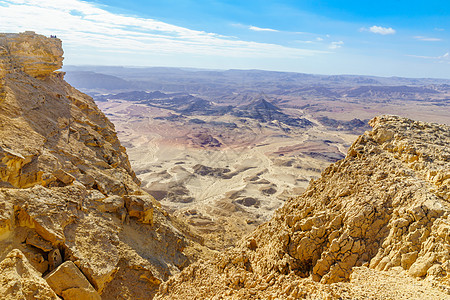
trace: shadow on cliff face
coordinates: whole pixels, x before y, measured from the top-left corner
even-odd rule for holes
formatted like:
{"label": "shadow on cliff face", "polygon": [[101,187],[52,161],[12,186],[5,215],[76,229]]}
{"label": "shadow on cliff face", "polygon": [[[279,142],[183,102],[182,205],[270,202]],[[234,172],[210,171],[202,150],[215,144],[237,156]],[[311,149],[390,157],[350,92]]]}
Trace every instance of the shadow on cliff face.
{"label": "shadow on cliff face", "polygon": [[[48,151],[53,148],[64,138],[65,128],[67,138],[68,125],[71,113],[66,99],[56,91],[49,91],[44,88],[46,82],[21,73],[7,75],[6,82],[6,95],[0,106],[3,122],[2,146],[9,155],[3,155],[3,161],[10,174],[9,179],[1,178],[17,187],[27,187],[45,181],[38,169],[39,162],[47,160]],[[58,168],[58,163],[53,161],[51,168]]]}

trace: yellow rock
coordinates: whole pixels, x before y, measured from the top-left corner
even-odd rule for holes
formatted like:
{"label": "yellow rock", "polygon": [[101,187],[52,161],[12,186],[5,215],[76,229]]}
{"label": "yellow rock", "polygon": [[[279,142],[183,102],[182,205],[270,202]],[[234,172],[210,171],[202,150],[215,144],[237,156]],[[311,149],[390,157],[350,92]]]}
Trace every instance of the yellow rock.
{"label": "yellow rock", "polygon": [[57,268],[44,277],[44,278],[52,289],[65,300],[97,300],[101,299],[100,295],[97,292],[92,286],[86,278],[72,261],[66,261]]}
{"label": "yellow rock", "polygon": [[2,299],[9,300],[23,299],[32,300],[57,300],[59,298],[41,276],[41,274],[34,269],[20,250],[15,249],[10,252],[0,264],[0,294]]}
{"label": "yellow rock", "polygon": [[33,32],[26,32],[19,34],[0,34],[0,64],[5,73],[15,72],[18,68],[22,70],[26,73],[34,77],[44,77],[49,75],[62,67],[63,53],[61,40],[55,38],[49,39],[41,35],[37,35]]}

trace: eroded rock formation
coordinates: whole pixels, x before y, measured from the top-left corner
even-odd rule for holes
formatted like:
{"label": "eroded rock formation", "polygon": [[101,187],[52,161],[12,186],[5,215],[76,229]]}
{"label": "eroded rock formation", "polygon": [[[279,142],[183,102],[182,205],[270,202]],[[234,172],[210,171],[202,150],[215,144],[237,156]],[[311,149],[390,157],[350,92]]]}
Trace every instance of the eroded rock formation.
{"label": "eroded rock formation", "polygon": [[290,201],[275,213],[271,221],[262,225],[253,233],[241,241],[237,248],[222,254],[212,261],[199,261],[161,285],[159,299],[212,298],[216,295],[234,299],[292,299],[314,295],[318,298],[338,298],[343,291],[335,292],[338,286],[329,284],[350,280],[354,267],[367,266],[376,271],[405,270],[410,276],[434,278],[446,293],[450,291],[450,205],[449,201],[450,173],[450,128],[444,125],[430,124],[392,116],[381,116],[373,119],[370,124],[374,129],[359,137],[349,150],[346,158],[331,165],[322,172],[321,178],[311,183],[303,195]]}
{"label": "eroded rock formation", "polygon": [[62,44],[60,39],[54,38],[49,39],[43,36],[34,33],[30,31],[19,34],[0,33],[0,63],[2,67],[0,75],[4,76],[6,73],[23,72],[34,77],[46,77],[62,67],[63,56]]}
{"label": "eroded rock formation", "polygon": [[[32,299],[51,299],[56,296],[41,277],[46,275],[54,291],[65,299],[80,299],[80,294],[92,299],[100,295],[105,299],[130,298],[151,298],[158,288],[159,283],[188,264],[188,259],[182,252],[188,242],[154,199],[139,188],[139,182],[131,169],[125,150],[117,138],[113,124],[102,113],[91,98],[68,85],[63,79],[64,74],[56,71],[62,66],[61,40],[27,32],[20,34],[0,34],[0,260],[2,265],[21,264],[34,270],[2,279],[2,285],[20,283],[25,291],[19,292],[6,288],[2,296],[12,298],[29,293],[28,281],[37,276],[36,287],[45,286],[41,293],[35,293]],[[76,282],[64,285],[59,284],[61,276],[73,277]]]}

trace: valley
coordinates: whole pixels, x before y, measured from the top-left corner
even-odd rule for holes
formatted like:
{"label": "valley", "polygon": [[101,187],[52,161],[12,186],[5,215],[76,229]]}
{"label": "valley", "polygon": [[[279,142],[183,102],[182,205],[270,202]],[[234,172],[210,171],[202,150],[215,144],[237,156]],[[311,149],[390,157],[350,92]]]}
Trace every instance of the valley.
{"label": "valley", "polygon": [[72,84],[91,95],[115,126],[122,144],[127,148],[131,164],[142,184],[142,188],[160,201],[165,209],[176,216],[187,221],[198,235],[203,237],[205,245],[213,249],[231,248],[240,238],[271,218],[274,212],[288,199],[302,194],[311,180],[318,178],[325,167],[345,157],[347,150],[359,134],[369,129],[368,120],[379,114],[395,114],[448,124],[450,120],[444,108],[450,105],[450,87],[447,80],[366,77],[362,76],[325,76],[277,72],[231,70],[227,71],[186,70],[171,68],[149,68],[87,67],[68,67],[66,77]]}

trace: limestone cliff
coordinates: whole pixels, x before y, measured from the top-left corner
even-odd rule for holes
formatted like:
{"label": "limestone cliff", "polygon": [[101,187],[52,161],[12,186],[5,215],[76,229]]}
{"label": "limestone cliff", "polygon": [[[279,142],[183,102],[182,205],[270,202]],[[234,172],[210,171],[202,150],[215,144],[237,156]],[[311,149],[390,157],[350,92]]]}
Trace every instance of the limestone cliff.
{"label": "limestone cliff", "polygon": [[21,34],[9,34],[0,33],[0,65],[2,66],[0,75],[4,76],[7,73],[12,73],[21,71],[33,77],[46,77],[62,67],[63,53],[61,40],[56,38],[48,39],[32,32],[26,32]]}
{"label": "limestone cliff", "polygon": [[[287,202],[285,206],[277,211],[271,221],[260,226],[254,233],[242,240],[237,248],[227,252],[210,261],[198,261],[161,285],[158,297],[162,299],[213,299],[294,299],[308,297],[320,299],[333,298],[343,299],[343,295],[350,295],[347,299],[382,299],[386,297],[393,299],[423,299],[423,293],[430,299],[449,299],[450,292],[450,128],[444,125],[430,124],[392,116],[375,117],[370,123],[374,129],[359,137],[349,150],[345,159],[331,165],[322,172],[321,178],[311,183],[304,194]],[[390,288],[386,282],[378,283],[376,290],[364,296],[364,290],[373,284],[369,278],[382,276],[391,271],[402,277],[401,281],[391,284],[390,293],[385,292]],[[410,277],[427,278],[439,290],[421,291],[416,288],[421,283],[408,281]],[[406,283],[417,292],[410,297],[398,293]],[[358,281],[361,271],[366,278]],[[340,283],[349,280],[350,284]]]}
{"label": "limestone cliff", "polygon": [[[56,71],[62,66],[62,48],[60,39],[46,37],[29,32],[18,34],[0,34],[0,261],[12,269],[11,260],[32,266],[33,271],[8,276],[2,272],[1,294],[12,299],[17,295],[28,293],[30,288],[21,292],[19,282],[28,282],[30,276],[46,276],[47,281],[60,282],[59,277],[74,271],[74,267],[58,268],[64,261],[71,261],[82,273],[72,273],[74,278],[84,277],[79,280],[80,287],[72,285],[56,288],[50,285],[57,294],[65,299],[93,299],[99,296],[106,299],[129,298],[152,298],[160,282],[187,265],[189,259],[181,252],[187,243],[183,235],[175,228],[167,215],[153,198],[139,188],[139,182],[131,169],[125,150],[117,138],[113,125],[97,107],[92,98],[76,90],[63,80],[64,74]],[[48,285],[41,293],[34,295],[36,299],[52,299],[54,294]],[[41,278],[36,286],[45,284],[45,280]]]}

